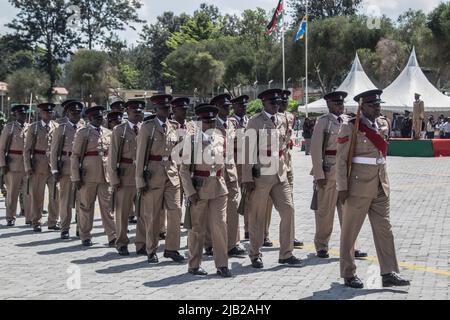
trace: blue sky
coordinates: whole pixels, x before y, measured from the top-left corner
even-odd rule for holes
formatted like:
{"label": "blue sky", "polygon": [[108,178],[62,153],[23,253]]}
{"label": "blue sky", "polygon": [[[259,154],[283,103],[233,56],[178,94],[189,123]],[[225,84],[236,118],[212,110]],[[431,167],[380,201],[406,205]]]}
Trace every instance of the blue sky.
{"label": "blue sky", "polygon": [[[197,9],[200,3],[206,2],[218,6],[223,13],[239,14],[246,9],[252,9],[259,7],[269,10],[274,8],[279,0],[140,0],[145,4],[139,12],[141,18],[149,22],[153,22],[158,15],[165,11],[172,11],[178,14],[184,12],[191,13]],[[373,11],[373,5],[379,8],[379,12],[395,19],[399,14],[410,8],[417,10],[420,9],[428,13],[439,4],[442,0],[364,0],[362,12]],[[5,33],[8,29],[3,25],[10,21],[14,16],[16,12],[12,7],[7,0],[0,0],[0,33]],[[138,38],[138,33],[132,30],[120,33],[122,37],[126,38],[129,43],[135,42]],[[136,29],[140,30],[139,25]]]}

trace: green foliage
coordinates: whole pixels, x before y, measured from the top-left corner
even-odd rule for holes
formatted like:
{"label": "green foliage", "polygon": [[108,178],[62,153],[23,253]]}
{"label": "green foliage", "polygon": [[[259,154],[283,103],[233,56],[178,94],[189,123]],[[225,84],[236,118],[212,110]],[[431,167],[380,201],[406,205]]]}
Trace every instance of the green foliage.
{"label": "green foliage", "polygon": [[127,64],[119,64],[118,68],[119,76],[118,74],[118,79],[122,88],[131,89],[138,89],[138,84],[140,76],[140,72],[132,66]]}
{"label": "green foliage", "polygon": [[30,68],[23,68],[15,71],[7,77],[9,95],[11,98],[11,103],[29,103],[30,97],[33,93],[33,100],[37,99],[37,101],[43,102],[45,98],[50,82],[48,75],[36,69]]}
{"label": "green foliage", "polygon": [[250,102],[247,107],[247,114],[250,116],[252,116],[256,114],[261,112],[263,109],[263,104],[261,100],[259,99],[257,99]]}

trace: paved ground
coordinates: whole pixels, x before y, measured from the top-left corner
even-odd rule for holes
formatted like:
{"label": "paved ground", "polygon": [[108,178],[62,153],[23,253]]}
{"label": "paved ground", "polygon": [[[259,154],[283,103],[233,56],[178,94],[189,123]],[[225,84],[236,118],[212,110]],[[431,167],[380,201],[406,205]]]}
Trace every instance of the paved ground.
{"label": "paved ground", "polygon": [[[264,250],[265,269],[256,271],[250,267],[248,258],[233,258],[230,262],[234,275],[233,279],[221,279],[214,275],[214,264],[210,258],[205,261],[203,267],[212,274],[204,279],[186,274],[187,265],[176,265],[160,257],[160,264],[151,267],[147,263],[145,257],[138,257],[132,253],[128,258],[120,258],[113,249],[108,248],[99,217],[95,222],[94,237],[94,247],[87,249],[82,248],[78,239],[74,238],[64,242],[58,239],[59,234],[45,231],[41,234],[35,234],[24,225],[24,219],[19,217],[16,228],[6,229],[4,202],[0,203],[0,299],[239,299],[449,299],[450,286],[450,158],[445,159],[389,158],[389,167],[392,190],[391,214],[396,246],[403,276],[412,280],[412,285],[406,288],[385,290],[381,288],[378,265],[374,257],[375,250],[369,224],[367,219],[359,239],[360,247],[369,252],[369,259],[357,262],[359,276],[365,281],[366,290],[355,290],[344,287],[339,276],[338,250],[339,246],[339,228],[336,218],[335,231],[331,240],[332,256],[328,261],[315,258],[313,245],[314,225],[314,213],[308,209],[312,192],[310,172],[310,159],[295,150],[295,175],[296,235],[305,241],[305,248],[295,250],[295,254],[306,259],[306,266],[300,269],[283,267],[277,264],[278,256],[278,246]],[[271,231],[273,240],[278,238],[278,215],[274,213]],[[182,253],[186,252],[186,231],[182,230]],[[132,226],[131,235],[135,234]]]}

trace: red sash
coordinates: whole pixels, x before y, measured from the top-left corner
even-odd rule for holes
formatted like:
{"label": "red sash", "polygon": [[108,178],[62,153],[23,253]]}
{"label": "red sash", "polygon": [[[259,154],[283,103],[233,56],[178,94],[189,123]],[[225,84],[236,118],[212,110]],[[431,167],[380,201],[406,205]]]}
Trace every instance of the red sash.
{"label": "red sash", "polygon": [[383,156],[386,158],[387,156],[389,143],[384,140],[384,138],[375,131],[370,128],[366,125],[362,123],[360,123],[359,130],[360,131],[365,133],[367,138],[371,141],[380,152],[382,152]]}

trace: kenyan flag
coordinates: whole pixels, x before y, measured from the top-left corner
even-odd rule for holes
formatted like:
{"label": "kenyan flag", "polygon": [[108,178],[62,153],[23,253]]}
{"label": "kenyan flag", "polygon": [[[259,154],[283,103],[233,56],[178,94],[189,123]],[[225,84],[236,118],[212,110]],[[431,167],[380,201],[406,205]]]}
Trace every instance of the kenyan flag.
{"label": "kenyan flag", "polygon": [[268,25],[267,28],[267,32],[270,36],[273,33],[277,25],[279,19],[283,13],[283,0],[279,0],[279,2],[275,12],[272,19]]}

